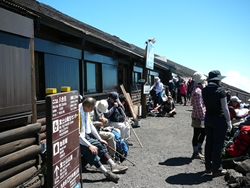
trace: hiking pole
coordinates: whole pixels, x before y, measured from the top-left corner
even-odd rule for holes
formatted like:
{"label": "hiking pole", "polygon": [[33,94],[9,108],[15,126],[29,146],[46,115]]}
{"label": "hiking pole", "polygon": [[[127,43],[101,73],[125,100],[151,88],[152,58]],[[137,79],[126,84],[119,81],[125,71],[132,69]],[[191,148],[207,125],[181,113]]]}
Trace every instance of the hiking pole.
{"label": "hiking pole", "polygon": [[122,157],[128,161],[132,164],[133,164],[134,167],[135,165],[135,163],[134,163],[129,160],[123,155],[115,150],[115,149],[108,145],[107,146],[107,147]]}
{"label": "hiking pole", "polygon": [[[138,137],[137,136],[137,135],[134,130],[131,124],[129,123],[130,124],[130,128],[131,128],[133,132],[141,147],[143,148],[143,147]],[[121,107],[119,107],[120,110],[125,118],[127,119],[127,117],[125,113]],[[124,122],[125,124],[125,121]]]}

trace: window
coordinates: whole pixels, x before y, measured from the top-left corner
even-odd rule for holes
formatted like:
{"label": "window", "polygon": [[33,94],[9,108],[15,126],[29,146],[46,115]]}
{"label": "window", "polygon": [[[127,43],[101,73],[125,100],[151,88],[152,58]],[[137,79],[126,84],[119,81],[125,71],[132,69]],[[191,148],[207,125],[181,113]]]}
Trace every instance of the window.
{"label": "window", "polygon": [[86,61],[85,67],[86,65],[85,72],[86,77],[85,80],[85,86],[84,91],[88,93],[102,92],[102,85],[101,80],[102,76],[101,71],[101,65],[97,63],[87,62]]}
{"label": "window", "polygon": [[142,73],[143,69],[140,67],[134,66],[133,69],[132,80],[133,84],[139,83],[138,82],[141,78],[142,80]]}
{"label": "window", "polygon": [[149,71],[149,84],[152,85],[154,84],[154,79],[155,77],[159,77],[159,73],[154,71]]}
{"label": "window", "polygon": [[137,82],[142,78],[142,74],[137,72],[134,72],[132,76],[133,76],[133,84],[139,83]]}

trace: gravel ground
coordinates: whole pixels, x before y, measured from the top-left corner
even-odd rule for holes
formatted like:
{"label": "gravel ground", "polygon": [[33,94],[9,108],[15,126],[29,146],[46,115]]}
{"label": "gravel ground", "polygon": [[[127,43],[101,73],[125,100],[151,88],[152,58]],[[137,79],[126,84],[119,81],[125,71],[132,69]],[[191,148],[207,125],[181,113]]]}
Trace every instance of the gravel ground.
{"label": "gravel ground", "polygon": [[94,188],[98,187],[107,188],[114,188],[118,187],[127,188],[153,188],[151,187],[163,188],[172,187],[170,188],[193,187],[201,188],[227,187],[223,177],[218,177],[214,178],[210,175],[204,175],[203,171],[205,168],[203,162],[196,159],[191,161],[192,147],[191,143],[193,130],[191,126],[191,112],[192,108],[189,104],[186,106],[176,104],[177,114],[174,118],[162,117],[148,117],[140,120],[141,126],[142,127],[134,129],[136,134],[143,146],[142,148],[131,130],[131,140],[135,145],[130,147],[129,154],[127,158],[137,165],[134,166],[127,160],[121,164],[129,167],[125,174],[120,174],[121,178],[117,184],[106,180],[106,177],[93,167],[88,168],[86,172],[82,173],[83,183],[82,182],[84,188]]}

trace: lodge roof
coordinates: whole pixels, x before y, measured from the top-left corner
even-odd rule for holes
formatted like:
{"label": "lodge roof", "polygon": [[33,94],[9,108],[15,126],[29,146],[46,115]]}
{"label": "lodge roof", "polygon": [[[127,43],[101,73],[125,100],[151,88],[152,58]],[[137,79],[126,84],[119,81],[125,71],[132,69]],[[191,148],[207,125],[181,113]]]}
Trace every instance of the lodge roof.
{"label": "lodge roof", "polygon": [[[82,22],[63,13],[59,11],[48,5],[39,2],[35,0],[0,0],[0,3],[17,8],[24,14],[25,13],[31,16],[40,17],[46,17],[65,24],[82,32],[86,35],[94,37],[111,44],[123,50],[133,54],[143,59],[145,52],[145,50],[134,45],[126,42],[122,40],[118,37],[114,35],[111,35],[96,28],[92,26]],[[182,76],[191,77],[196,71],[175,62],[168,59],[165,59],[155,53],[155,61],[156,65],[164,69],[171,69],[172,72]],[[224,87],[229,88],[240,91],[246,93],[248,93],[230,85],[223,83]]]}

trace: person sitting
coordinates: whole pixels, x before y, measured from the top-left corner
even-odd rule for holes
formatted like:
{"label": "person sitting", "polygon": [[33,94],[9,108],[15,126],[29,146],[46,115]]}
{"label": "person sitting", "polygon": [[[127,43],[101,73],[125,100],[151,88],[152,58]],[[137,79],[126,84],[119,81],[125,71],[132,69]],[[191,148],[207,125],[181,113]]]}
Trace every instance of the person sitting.
{"label": "person sitting", "polygon": [[148,103],[147,101],[148,110],[146,111],[151,112],[154,108],[153,101],[152,100],[152,96],[149,96]]}
{"label": "person sitting", "polygon": [[176,110],[175,105],[171,96],[170,95],[167,97],[167,101],[165,101],[160,105],[158,105],[155,109],[154,107],[154,111],[159,111],[159,116],[175,117],[173,116],[176,114]]}
{"label": "person sitting", "polygon": [[[138,128],[141,126],[139,125],[134,123],[134,121],[126,117],[125,116],[125,121],[129,123],[133,128]],[[120,94],[119,97],[119,99],[121,103],[124,107],[125,110],[125,105],[127,100],[125,96],[122,94]]]}
{"label": "person sitting", "polygon": [[114,134],[111,131],[112,129],[116,131],[120,134],[120,130],[110,126],[108,126],[108,119],[105,118],[103,113],[107,112],[108,110],[108,104],[106,100],[99,100],[101,101],[97,101],[93,111],[90,114],[90,119],[92,120],[93,124],[96,128],[101,138],[105,140],[112,149],[108,148],[109,153],[114,160],[116,148],[116,143]]}
{"label": "person sitting", "polygon": [[[106,177],[108,179],[114,182],[119,182],[117,181],[121,178],[116,174],[113,173],[123,172],[127,170],[129,168],[126,166],[122,166],[115,163],[112,159],[108,153],[107,146],[106,148],[107,142],[101,138],[92,122],[91,123],[89,112],[93,111],[96,101],[94,98],[88,97],[87,98],[83,100],[82,104],[79,110],[79,120],[80,133],[79,137],[80,143],[80,150],[82,157],[85,161],[91,165],[93,165],[101,171]],[[110,165],[111,169],[111,171],[106,169],[106,167],[102,164],[101,160],[106,162]],[[96,139],[91,138],[90,135],[91,133]]]}
{"label": "person sitting", "polygon": [[249,110],[248,108],[244,108],[244,106],[240,104],[243,102],[236,96],[232,96],[230,99],[230,101],[228,105],[229,110],[230,114],[230,118],[231,118],[233,124],[235,124],[244,120],[242,119],[247,116],[249,114]]}
{"label": "person sitting", "polygon": [[129,141],[130,135],[130,125],[129,123],[125,121],[125,117],[123,115],[120,111],[120,110],[124,110],[122,111],[125,112],[125,109],[121,102],[120,102],[118,93],[116,92],[111,92],[107,100],[108,104],[108,111],[103,115],[109,120],[108,124],[109,124],[120,130],[120,134],[122,139],[126,140],[129,145],[132,146],[133,144],[133,143]]}

